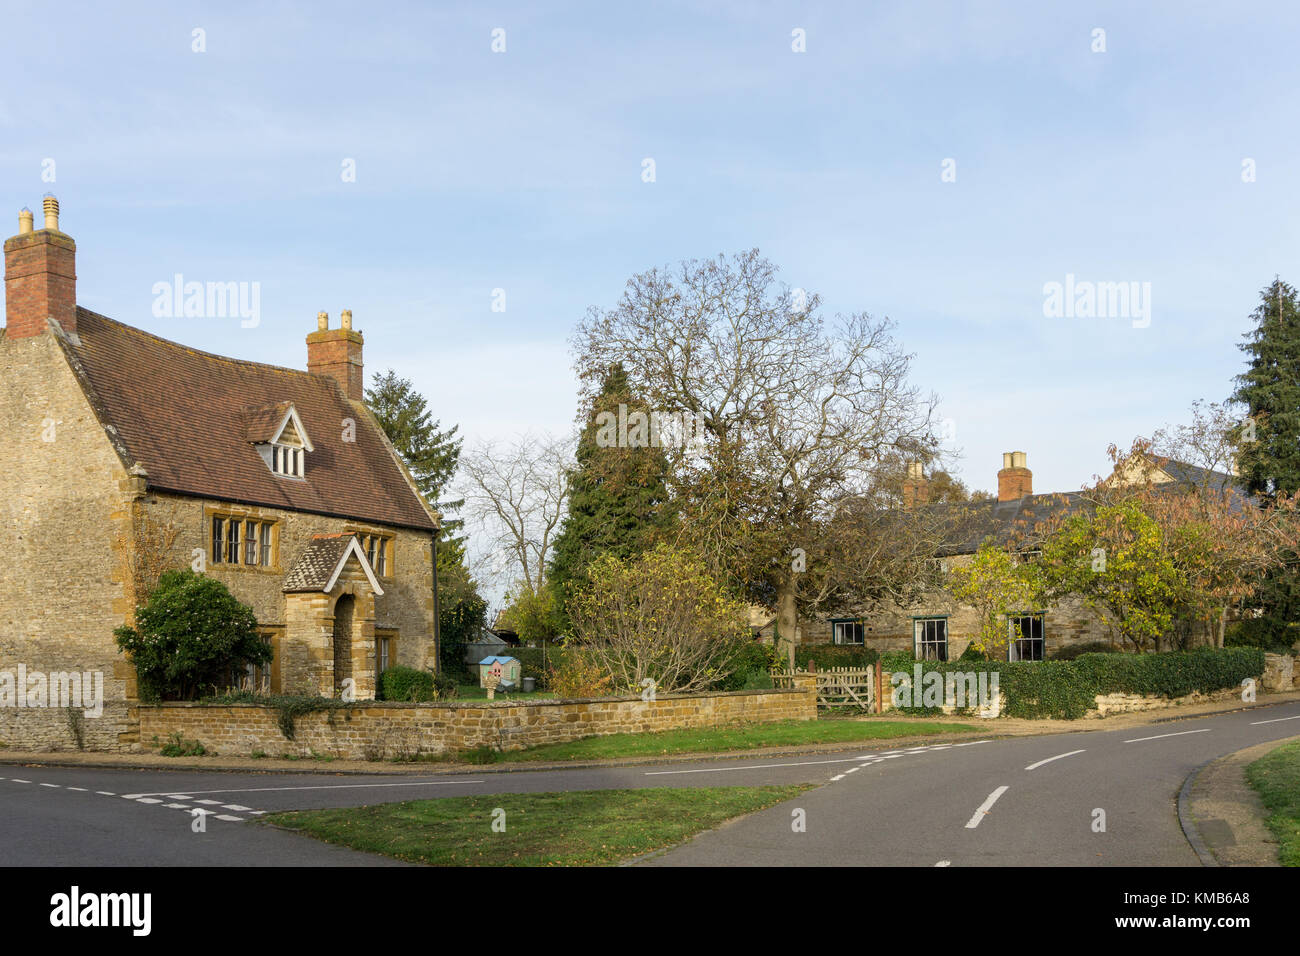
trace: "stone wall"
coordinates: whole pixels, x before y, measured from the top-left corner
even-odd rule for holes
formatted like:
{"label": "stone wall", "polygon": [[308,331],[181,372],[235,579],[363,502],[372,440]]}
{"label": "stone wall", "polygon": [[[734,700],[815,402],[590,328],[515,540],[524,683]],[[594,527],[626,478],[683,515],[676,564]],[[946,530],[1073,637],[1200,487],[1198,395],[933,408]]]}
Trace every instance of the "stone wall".
{"label": "stone wall", "polygon": [[794,689],[737,691],[686,695],[662,695],[650,703],[634,697],[585,700],[474,701],[422,704],[385,702],[361,703],[330,711],[317,711],[296,717],[294,740],[287,739],[279,729],[277,709],[259,704],[216,705],[169,703],[139,706],[141,740],[145,747],[155,747],[174,733],[202,743],[207,750],[226,755],[325,755],[348,759],[382,759],[409,758],[421,754],[443,754],[480,747],[507,750],[619,733],[634,733],[776,721],[816,719],[816,694],[810,685]]}
{"label": "stone wall", "polygon": [[1114,693],[1096,696],[1097,709],[1087,712],[1086,718],[1097,718],[1119,713],[1127,713],[1189,705],[1236,700],[1241,700],[1242,688],[1227,688],[1209,693],[1194,692],[1185,696],[1173,698],[1155,695],[1144,695],[1121,693]]}
{"label": "stone wall", "polygon": [[[6,530],[6,555],[0,563],[0,671],[16,676],[20,664],[29,672],[101,673],[105,700],[123,705],[106,708],[101,718],[85,718],[83,737],[93,749],[126,749],[134,741],[124,702],[134,674],[115,644],[112,631],[128,619],[129,606],[123,584],[122,543],[130,527],[130,496],[126,471],[88,403],[53,334],[21,338],[0,337],[0,490],[0,523]],[[0,744],[17,748],[76,746],[66,709],[0,705]]]}

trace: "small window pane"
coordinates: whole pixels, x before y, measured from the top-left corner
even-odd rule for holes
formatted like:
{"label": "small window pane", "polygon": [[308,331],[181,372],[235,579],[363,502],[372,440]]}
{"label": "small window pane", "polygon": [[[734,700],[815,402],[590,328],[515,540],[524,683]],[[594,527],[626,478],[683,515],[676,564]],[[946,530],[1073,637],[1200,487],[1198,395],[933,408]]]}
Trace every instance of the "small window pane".
{"label": "small window pane", "polygon": [[271,523],[263,523],[260,528],[261,560],[261,564],[266,567],[271,567]]}
{"label": "small window pane", "polygon": [[240,522],[236,520],[232,520],[228,522],[228,548],[227,561],[237,565],[240,561]]}
{"label": "small window pane", "polygon": [[214,517],[212,521],[212,536],[211,559],[212,563],[220,563],[223,561],[224,549],[224,519],[219,517]]}
{"label": "small window pane", "polygon": [[246,522],[245,529],[245,563],[249,565],[258,565],[259,550],[257,539],[257,523],[250,520]]}

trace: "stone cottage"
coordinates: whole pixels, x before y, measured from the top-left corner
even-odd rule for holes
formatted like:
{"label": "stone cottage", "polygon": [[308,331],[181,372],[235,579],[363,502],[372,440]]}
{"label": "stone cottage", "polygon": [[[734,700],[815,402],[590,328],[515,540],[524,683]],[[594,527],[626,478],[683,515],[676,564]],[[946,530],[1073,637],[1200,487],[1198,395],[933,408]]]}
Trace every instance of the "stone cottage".
{"label": "stone cottage", "polygon": [[[971,562],[982,541],[989,539],[1015,553],[1019,561],[1034,561],[1040,554],[1034,540],[1034,528],[1050,517],[1068,513],[1085,505],[1081,492],[1035,494],[1025,451],[1005,452],[1002,467],[997,474],[997,497],[960,503],[929,503],[929,482],[918,462],[910,465],[902,490],[904,508],[926,508],[938,514],[947,532],[935,556],[936,586],[911,607],[839,608],[815,619],[800,621],[798,643],[856,645],[879,650],[911,650],[918,659],[956,660],[979,632],[979,612],[956,602],[941,585],[945,571]],[[1042,660],[1067,645],[1111,641],[1104,619],[1078,599],[1069,598],[1049,608],[1027,607],[1008,617],[1008,644],[1002,652],[1008,660]],[[1123,462],[1110,482],[1148,481],[1157,486],[1170,488],[1203,485],[1234,490],[1245,498],[1244,491],[1233,475],[1166,459]],[[762,626],[763,635],[771,632],[770,622]]]}
{"label": "stone cottage", "polygon": [[[42,230],[24,209],[17,234],[4,243],[6,326],[0,337],[0,506],[12,553],[0,568],[0,746],[81,746],[109,750],[136,744],[134,671],[112,638],[165,568],[191,567],[218,579],[254,611],[274,655],[269,669],[232,676],[232,684],[273,692],[374,697],[377,675],[393,663],[431,669],[437,660],[437,598],[433,573],[439,517],[424,500],[363,400],[363,337],[344,311],[340,328],[331,328],[324,312],[306,338],[306,371],[222,357],[183,346],[77,306],[74,240],[60,229],[58,202],[47,196]],[[67,676],[103,675],[103,714],[66,705]],[[4,700],[4,676],[20,669],[46,682],[46,699]]]}

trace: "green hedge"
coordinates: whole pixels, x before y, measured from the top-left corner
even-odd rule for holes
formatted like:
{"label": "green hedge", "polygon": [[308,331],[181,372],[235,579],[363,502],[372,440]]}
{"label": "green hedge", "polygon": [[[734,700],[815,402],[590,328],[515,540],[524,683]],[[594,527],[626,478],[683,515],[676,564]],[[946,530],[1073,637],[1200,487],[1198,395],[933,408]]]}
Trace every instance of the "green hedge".
{"label": "green hedge", "polygon": [[847,645],[822,644],[818,645],[801,645],[795,649],[795,665],[798,670],[805,670],[810,659],[820,669],[835,667],[865,667],[875,664],[880,657],[875,648]]}
{"label": "green hedge", "polygon": [[393,666],[383,671],[380,676],[380,699],[391,701],[429,702],[435,700],[437,695],[434,674],[405,666]]}
{"label": "green hedge", "polygon": [[[1264,668],[1263,652],[1257,648],[1203,648],[1194,651],[1144,654],[1108,653],[1087,653],[1072,661],[1012,662],[921,662],[922,673],[997,672],[1000,690],[1005,700],[1005,717],[1078,719],[1096,706],[1095,697],[1100,694],[1125,693],[1179,697],[1198,691],[1203,693],[1238,687],[1245,678],[1261,676]],[[914,661],[897,652],[884,655],[885,694],[893,690],[888,676],[895,671],[912,672]],[[908,713],[940,714],[937,708],[912,707],[900,709]]]}

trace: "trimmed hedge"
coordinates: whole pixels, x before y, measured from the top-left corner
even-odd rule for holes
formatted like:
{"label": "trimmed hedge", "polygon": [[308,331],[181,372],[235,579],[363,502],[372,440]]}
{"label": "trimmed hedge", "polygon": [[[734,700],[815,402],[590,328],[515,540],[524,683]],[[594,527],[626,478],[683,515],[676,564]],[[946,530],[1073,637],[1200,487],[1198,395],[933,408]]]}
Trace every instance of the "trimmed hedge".
{"label": "trimmed hedge", "polygon": [[866,667],[877,663],[879,655],[875,648],[856,646],[827,644],[797,646],[795,650],[795,665],[797,670],[806,669],[808,662],[813,661],[819,670],[834,667]]}
{"label": "trimmed hedge", "polygon": [[[1206,693],[1240,686],[1243,679],[1262,676],[1265,656],[1259,648],[1203,648],[1192,651],[1143,654],[1111,653],[1087,653],[1072,661],[1012,662],[921,662],[922,673],[998,673],[999,689],[1005,700],[1005,717],[1079,719],[1096,706],[1096,695],[1123,693],[1180,697],[1195,692]],[[901,652],[884,654],[885,693],[891,692],[889,674],[898,671],[913,672],[914,661]],[[911,707],[899,709],[907,713],[940,714],[937,708]]]}
{"label": "trimmed hedge", "polygon": [[430,702],[436,699],[435,681],[432,673],[403,666],[393,666],[383,671],[380,676],[380,695],[383,700],[390,701],[419,702]]}

